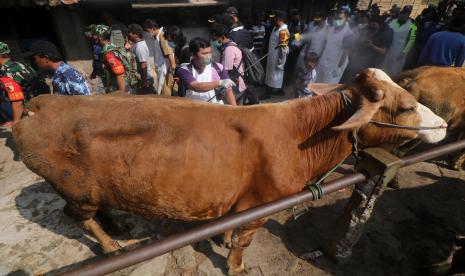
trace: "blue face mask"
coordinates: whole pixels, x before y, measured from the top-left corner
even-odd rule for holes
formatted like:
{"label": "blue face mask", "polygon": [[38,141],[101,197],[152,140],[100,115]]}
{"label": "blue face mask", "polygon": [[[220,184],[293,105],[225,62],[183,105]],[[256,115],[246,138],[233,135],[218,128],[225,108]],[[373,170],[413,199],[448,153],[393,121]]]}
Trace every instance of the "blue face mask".
{"label": "blue face mask", "polygon": [[176,48],[176,43],[171,41],[168,41],[168,45],[172,48],[174,48],[172,49]]}

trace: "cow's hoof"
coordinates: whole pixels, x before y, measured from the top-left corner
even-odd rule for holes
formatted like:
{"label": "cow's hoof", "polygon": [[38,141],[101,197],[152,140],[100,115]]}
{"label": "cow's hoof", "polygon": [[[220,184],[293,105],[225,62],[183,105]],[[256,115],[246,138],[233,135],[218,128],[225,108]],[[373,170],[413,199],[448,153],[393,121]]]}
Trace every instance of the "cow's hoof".
{"label": "cow's hoof", "polygon": [[232,243],[229,239],[229,241],[224,240],[221,245],[222,245],[222,247],[229,249],[231,249]]}
{"label": "cow's hoof", "polygon": [[242,265],[236,267],[232,267],[230,266],[228,270],[228,274],[229,276],[244,275],[245,269],[244,263],[240,264]]}
{"label": "cow's hoof", "polygon": [[113,253],[120,250],[122,247],[116,241],[112,240],[110,241],[109,241],[104,244],[102,244],[102,247],[105,254]]}
{"label": "cow's hoof", "polygon": [[392,189],[396,190],[400,189],[400,186],[398,177],[397,175],[387,184],[387,188],[388,187]]}
{"label": "cow's hoof", "polygon": [[454,170],[460,171],[461,170],[465,170],[465,153],[463,153],[457,157],[453,162],[453,166]]}

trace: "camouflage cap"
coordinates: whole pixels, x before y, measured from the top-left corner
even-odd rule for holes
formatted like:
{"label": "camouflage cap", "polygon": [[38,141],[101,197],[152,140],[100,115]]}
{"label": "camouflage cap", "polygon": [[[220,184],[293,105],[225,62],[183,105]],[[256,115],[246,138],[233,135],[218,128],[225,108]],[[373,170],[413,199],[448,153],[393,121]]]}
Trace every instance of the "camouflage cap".
{"label": "camouflage cap", "polygon": [[0,55],[10,54],[11,52],[9,47],[6,43],[2,42],[0,42]]}
{"label": "camouflage cap", "polygon": [[92,33],[97,35],[101,35],[105,33],[107,33],[111,31],[111,28],[109,26],[103,25],[94,25],[94,26],[91,31],[92,31]]}

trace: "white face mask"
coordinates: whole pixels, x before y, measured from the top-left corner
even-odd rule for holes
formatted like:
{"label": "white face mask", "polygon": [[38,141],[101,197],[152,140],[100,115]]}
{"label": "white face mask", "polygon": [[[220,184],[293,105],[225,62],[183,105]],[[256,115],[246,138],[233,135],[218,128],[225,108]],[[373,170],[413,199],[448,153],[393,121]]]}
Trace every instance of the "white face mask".
{"label": "white face mask", "polygon": [[358,24],[359,29],[365,29],[366,28],[368,24]]}

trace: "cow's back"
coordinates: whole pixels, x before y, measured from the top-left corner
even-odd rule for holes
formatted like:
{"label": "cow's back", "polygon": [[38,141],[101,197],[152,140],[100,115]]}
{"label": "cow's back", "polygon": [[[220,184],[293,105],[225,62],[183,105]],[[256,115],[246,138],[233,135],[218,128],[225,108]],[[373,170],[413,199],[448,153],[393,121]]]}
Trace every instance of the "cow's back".
{"label": "cow's back", "polygon": [[[206,219],[224,215],[241,195],[245,193],[253,181],[261,181],[255,170],[264,155],[262,137],[274,137],[274,133],[264,133],[267,129],[281,133],[288,133],[277,128],[268,128],[265,122],[277,117],[279,112],[268,112],[266,107],[241,107],[240,115],[236,112],[237,108],[189,101],[148,97],[108,97],[102,96],[70,97],[46,95],[33,99],[30,110],[36,114],[25,118],[14,127],[14,137],[26,165],[33,171],[48,180],[68,202],[74,202],[79,205],[86,204],[91,213],[100,204],[149,216],[165,216],[185,220]],[[263,127],[250,127],[257,124]]]}

